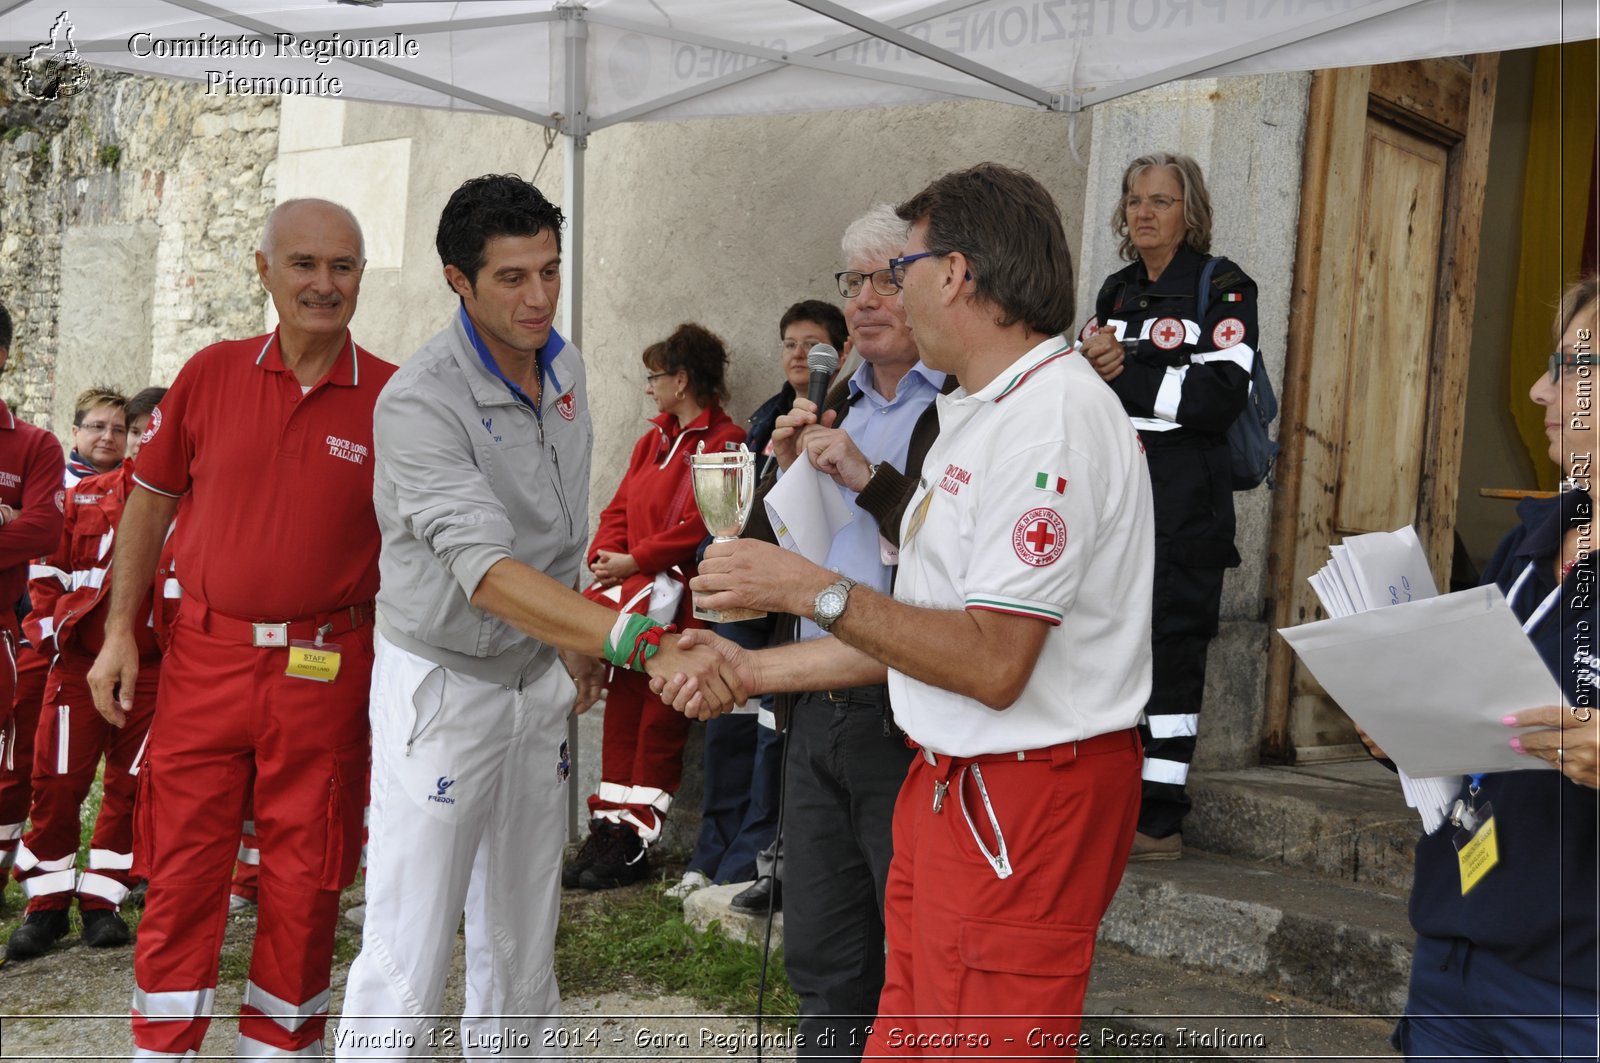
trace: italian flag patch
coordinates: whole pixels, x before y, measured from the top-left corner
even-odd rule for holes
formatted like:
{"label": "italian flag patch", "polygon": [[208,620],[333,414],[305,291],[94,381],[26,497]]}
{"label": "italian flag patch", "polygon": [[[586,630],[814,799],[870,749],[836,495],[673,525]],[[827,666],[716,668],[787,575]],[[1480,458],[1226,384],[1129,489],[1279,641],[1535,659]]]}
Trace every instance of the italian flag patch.
{"label": "italian flag patch", "polygon": [[1236,292],[1230,292],[1223,296],[1222,301],[1228,303],[1236,303],[1244,301],[1242,293]]}
{"label": "italian flag patch", "polygon": [[1050,491],[1059,495],[1065,492],[1068,482],[1065,477],[1055,476],[1045,472],[1037,472],[1034,483],[1035,489]]}

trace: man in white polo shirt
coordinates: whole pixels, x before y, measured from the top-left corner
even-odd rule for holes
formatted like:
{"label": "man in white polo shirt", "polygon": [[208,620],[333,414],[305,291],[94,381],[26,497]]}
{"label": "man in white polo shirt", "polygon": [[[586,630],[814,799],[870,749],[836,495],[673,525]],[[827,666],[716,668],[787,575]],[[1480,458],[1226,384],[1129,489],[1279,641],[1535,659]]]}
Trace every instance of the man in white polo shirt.
{"label": "man in white polo shirt", "polygon": [[[1073,319],[1071,261],[1057,210],[1047,191],[1025,173],[987,164],[940,178],[896,211],[913,226],[905,253],[890,264],[924,363],[957,376],[963,386],[939,402],[940,429],[901,527],[900,576],[891,599],[772,547],[747,541],[712,546],[694,584],[712,609],[743,605],[809,615],[836,637],[755,653],[719,644],[755,691],[869,683],[887,672],[896,721],[920,747],[898,799],[886,903],[889,970],[866,1056],[989,1055],[1027,1044],[1029,1055],[1073,1055],[1098,924],[1122,876],[1139,804],[1140,749],[1134,727],[1149,690],[1153,529],[1149,478],[1135,432],[1112,392],[1060,334]],[[668,684],[663,694],[699,716],[692,683]]]}

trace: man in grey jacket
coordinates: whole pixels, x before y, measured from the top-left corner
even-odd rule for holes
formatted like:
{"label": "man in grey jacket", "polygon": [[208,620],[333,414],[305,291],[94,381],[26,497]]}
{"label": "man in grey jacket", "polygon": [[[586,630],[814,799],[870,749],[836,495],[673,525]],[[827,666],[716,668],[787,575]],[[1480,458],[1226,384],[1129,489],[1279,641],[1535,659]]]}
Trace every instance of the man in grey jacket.
{"label": "man in grey jacket", "polygon": [[[380,396],[375,414],[375,502],[382,539],[377,643],[372,685],[373,758],[363,947],[350,972],[337,1047],[340,1058],[431,1056],[436,1048],[500,1045],[521,1055],[553,1053],[542,1037],[560,1011],[553,966],[568,759],[564,719],[595,701],[606,662],[659,675],[701,675],[724,704],[743,698],[724,665],[701,651],[681,651],[656,623],[586,601],[575,590],[586,545],[591,428],[581,354],[551,328],[560,286],[560,211],[531,184],[511,175],[487,175],[462,184],[445,207],[436,237],[446,280],[462,301],[455,319],[417,352]],[[466,911],[468,995],[461,1031],[429,1025],[440,1009],[455,933]]]}

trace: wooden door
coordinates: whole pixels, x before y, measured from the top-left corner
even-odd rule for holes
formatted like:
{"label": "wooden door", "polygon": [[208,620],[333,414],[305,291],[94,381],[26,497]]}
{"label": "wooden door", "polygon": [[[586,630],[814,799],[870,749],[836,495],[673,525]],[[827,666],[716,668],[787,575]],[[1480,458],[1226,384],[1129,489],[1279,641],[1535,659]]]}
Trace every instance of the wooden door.
{"label": "wooden door", "polygon": [[[1317,72],[1311,94],[1280,438],[1284,451],[1274,504],[1271,569],[1274,628],[1322,616],[1306,578],[1328,559],[1327,546],[1347,535],[1416,525],[1441,587],[1448,585],[1481,215],[1498,56],[1478,56]],[[1279,638],[1272,639],[1262,751],[1265,761],[1309,762],[1360,753],[1350,725]]]}

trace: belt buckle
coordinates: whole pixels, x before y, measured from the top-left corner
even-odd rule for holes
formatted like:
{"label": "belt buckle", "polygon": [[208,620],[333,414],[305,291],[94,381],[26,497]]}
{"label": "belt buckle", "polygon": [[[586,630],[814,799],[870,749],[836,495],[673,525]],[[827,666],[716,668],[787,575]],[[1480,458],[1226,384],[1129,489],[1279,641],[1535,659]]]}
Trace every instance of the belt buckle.
{"label": "belt buckle", "polygon": [[850,697],[848,690],[836,690],[830,689],[823,692],[826,700],[832,703],[849,703]]}
{"label": "belt buckle", "polygon": [[252,646],[267,648],[282,648],[288,646],[288,623],[252,623]]}

